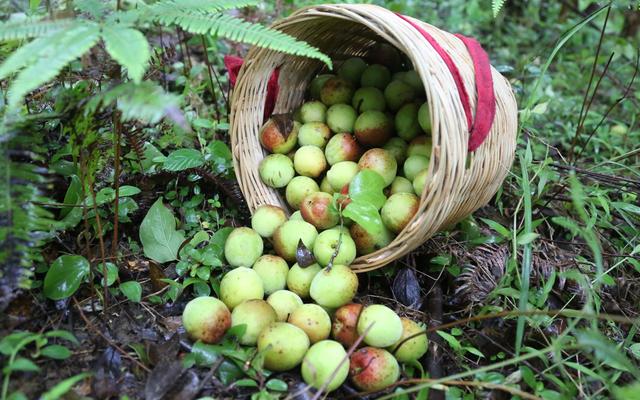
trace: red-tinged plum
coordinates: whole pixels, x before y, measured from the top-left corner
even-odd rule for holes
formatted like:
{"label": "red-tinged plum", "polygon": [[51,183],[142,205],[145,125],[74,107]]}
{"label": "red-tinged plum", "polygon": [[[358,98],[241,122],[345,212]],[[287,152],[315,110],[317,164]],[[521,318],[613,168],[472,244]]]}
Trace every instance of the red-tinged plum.
{"label": "red-tinged plum", "polygon": [[303,104],[300,108],[300,115],[301,121],[305,124],[311,122],[325,122],[326,116],[326,112],[327,108],[322,102],[318,101],[311,101]]}
{"label": "red-tinged plum", "polygon": [[431,154],[431,150],[432,146],[431,139],[425,135],[421,135],[413,139],[409,144],[407,151],[408,156],[420,155],[425,157],[430,158]]}
{"label": "red-tinged plum", "polygon": [[398,137],[392,137],[383,147],[383,149],[387,150],[393,155],[396,160],[397,164],[400,165],[406,161],[408,144],[402,139]]}
{"label": "red-tinged plum", "polygon": [[390,346],[397,342],[402,335],[403,326],[400,317],[391,309],[383,305],[375,304],[364,307],[361,313],[357,325],[357,329],[358,335],[365,335],[363,340],[367,345],[382,348]]}
{"label": "red-tinged plum", "polygon": [[316,228],[312,225],[305,221],[290,220],[286,222],[276,230],[273,236],[273,245],[277,254],[289,262],[296,262],[296,257],[295,256],[299,241],[301,240],[308,249],[312,249],[318,234]]}
{"label": "red-tinged plum", "polygon": [[298,141],[300,146],[312,145],[323,149],[326,145],[331,136],[331,132],[328,126],[322,122],[310,122],[303,124],[299,131]]}
{"label": "red-tinged plum", "polygon": [[231,326],[231,314],[225,304],[217,298],[211,297],[197,297],[187,303],[182,315],[182,321],[185,329],[189,337],[195,341],[199,340],[211,344],[219,341]]}
{"label": "red-tinged plum", "polygon": [[287,290],[279,290],[269,295],[266,301],[272,306],[276,313],[278,321],[282,322],[286,322],[289,316],[295,309],[303,304],[302,299],[297,294]]}
{"label": "red-tinged plum", "polygon": [[299,209],[303,199],[308,195],[315,192],[318,192],[320,189],[316,181],[309,177],[303,176],[295,176],[286,187],[285,196],[288,204],[295,210]]}
{"label": "red-tinged plum", "polygon": [[351,102],[354,91],[354,87],[352,83],[344,79],[337,77],[333,77],[326,80],[320,91],[320,99],[325,105],[330,106],[337,104],[350,104]]}
{"label": "red-tinged plum", "polygon": [[259,141],[264,148],[271,153],[286,154],[294,148],[297,142],[298,131],[301,125],[298,121],[290,121],[286,122],[281,119],[270,118],[262,127],[259,132]]}
{"label": "red-tinged plum", "polygon": [[420,107],[418,112],[418,116],[419,124],[423,131],[427,134],[431,134],[431,118],[428,103],[424,102]]}
{"label": "red-tinged plum", "polygon": [[349,371],[349,363],[346,352],[340,344],[331,340],[323,340],[311,346],[304,358],[302,362],[301,371],[304,382],[317,389],[323,389],[327,392],[335,391],[346,379]]}
{"label": "red-tinged plum", "polygon": [[386,107],[385,97],[383,93],[380,89],[373,87],[360,87],[354,94],[352,101],[353,108],[359,113],[367,111],[384,111]]}
{"label": "red-tinged plum", "polygon": [[310,294],[310,287],[314,277],[323,269],[319,264],[315,263],[304,268],[300,267],[296,262],[291,268],[287,277],[287,286],[289,290],[304,299],[309,298]]}
{"label": "red-tinged plum", "polygon": [[251,267],[262,254],[263,250],[263,241],[260,235],[252,229],[247,227],[238,227],[231,232],[225,242],[224,251],[225,257],[229,265],[236,267],[242,266]]}
{"label": "red-tinged plum", "polygon": [[347,266],[339,264],[335,264],[330,268],[325,268],[316,274],[311,283],[310,292],[311,298],[318,304],[323,307],[334,308],[340,307],[352,301],[357,291],[358,285],[358,279],[355,273]]}
{"label": "red-tinged plum", "polygon": [[391,231],[395,233],[402,231],[411,220],[416,213],[419,207],[419,197],[412,193],[396,193],[389,197],[381,209],[381,219],[385,226]]}
{"label": "red-tinged plum", "polygon": [[367,67],[363,72],[360,81],[360,86],[365,87],[375,87],[382,90],[390,83],[391,79],[391,73],[388,68],[383,65],[379,64],[374,64]]}
{"label": "red-tinged plum", "polygon": [[383,226],[383,228],[379,234],[374,235],[368,232],[361,226],[355,223],[350,228],[350,234],[356,246],[357,254],[360,255],[366,255],[385,247],[393,240],[393,234]]}
{"label": "red-tinged plum", "polygon": [[404,175],[408,180],[413,181],[417,175],[420,171],[428,169],[429,163],[429,159],[421,155],[414,155],[408,157],[403,166]]}
{"label": "red-tinged plum", "polygon": [[359,336],[357,332],[357,322],[363,307],[361,304],[351,303],[338,308],[335,312],[333,317],[332,332],[332,337],[337,341],[341,343],[344,347],[349,348],[355,343]]}
{"label": "red-tinged plum", "polygon": [[363,391],[376,391],[381,390],[393,384],[398,380],[400,373],[399,365],[396,359],[387,350],[371,347],[365,347],[358,350],[351,355],[350,362],[349,375],[355,387]]}
{"label": "red-tinged plum", "polygon": [[281,188],[286,186],[291,180],[294,177],[295,173],[292,160],[284,154],[270,154],[261,161],[259,165],[259,174],[262,181],[268,186],[275,188]]}
{"label": "red-tinged plum", "polygon": [[413,193],[414,191],[413,185],[411,181],[404,177],[399,176],[395,178],[390,187],[390,195],[398,193]]}
{"label": "red-tinged plum", "polygon": [[263,283],[259,275],[253,269],[244,267],[238,267],[225,274],[220,283],[220,298],[231,311],[239,304],[247,300],[256,299],[263,299],[264,295],[264,290]]}
{"label": "red-tinged plum", "polygon": [[355,137],[348,133],[339,133],[330,138],[325,149],[325,158],[330,166],[342,161],[357,161],[360,157],[362,153],[362,150]]}
{"label": "red-tinged plum", "polygon": [[381,148],[374,148],[365,152],[358,162],[361,171],[367,169],[378,173],[384,180],[385,187],[391,184],[396,175],[397,169],[397,162],[391,153]]}
{"label": "red-tinged plum", "polygon": [[314,178],[320,176],[325,171],[327,164],[323,150],[318,147],[310,145],[299,147],[294,156],[294,167],[297,173],[300,175]]}
{"label": "red-tinged plum", "polygon": [[300,210],[303,218],[306,222],[310,223],[320,230],[331,228],[337,225],[339,221],[339,217],[337,209],[332,206],[333,200],[333,196],[324,192],[316,192],[305,197],[302,202]]}
{"label": "red-tinged plum", "polygon": [[272,371],[286,371],[292,369],[301,363],[310,345],[308,337],[303,330],[291,324],[282,322],[274,322],[269,325],[259,334],[257,342],[257,350],[264,355],[264,367]]}
{"label": "red-tinged plum", "polygon": [[[418,120],[418,103],[407,103],[400,108],[396,114],[395,119],[395,129],[398,136],[407,141],[414,139],[418,134],[422,132]],[[299,141],[300,139],[300,132],[299,134]]]}
{"label": "red-tinged plum", "polygon": [[312,344],[328,338],[331,330],[331,320],[328,314],[323,308],[316,304],[303,304],[295,309],[290,315],[288,319],[288,322],[302,329],[307,335]]}
{"label": "red-tinged plum", "polygon": [[311,98],[316,99],[321,99],[321,90],[327,80],[336,76],[333,74],[321,74],[314,78],[311,82],[309,87],[310,89],[310,94]]}
{"label": "red-tinged plum", "polygon": [[[399,362],[408,363],[419,359],[428,351],[428,342],[424,327],[413,321],[407,318],[401,318],[403,329],[401,338],[393,345],[388,348],[388,349],[395,357]],[[407,338],[412,337],[411,340]],[[415,336],[420,333],[422,334]]]}
{"label": "red-tinged plum", "polygon": [[339,264],[349,265],[356,258],[356,246],[347,229],[331,228],[320,233],[315,241],[313,248],[313,253],[318,263],[322,266],[328,265],[336,250],[338,250],[333,262]]}
{"label": "red-tinged plum", "polygon": [[287,218],[284,210],[280,207],[272,205],[265,204],[258,207],[251,218],[251,225],[254,231],[264,238],[270,238],[275,230],[287,220]]}
{"label": "red-tinged plum", "polygon": [[240,344],[251,346],[256,346],[258,336],[263,329],[277,320],[277,315],[274,309],[266,301],[259,299],[251,299],[243,302],[236,306],[231,314],[232,326],[245,325],[246,327],[244,334],[240,338]]}
{"label": "red-tinged plum", "polygon": [[394,112],[400,109],[404,104],[409,103],[413,101],[415,97],[414,89],[410,85],[403,81],[399,80],[394,80],[388,84],[384,91],[385,98],[386,102],[388,108]]}
{"label": "red-tinged plum", "polygon": [[276,291],[284,289],[286,286],[286,280],[289,269],[287,262],[283,258],[274,255],[266,254],[257,259],[252,268],[256,271],[262,280],[265,294],[268,295]]}
{"label": "red-tinged plum", "polygon": [[413,184],[413,188],[416,195],[421,196],[427,181],[429,171],[426,168],[418,173],[414,179]]}
{"label": "red-tinged plum", "polygon": [[352,133],[357,116],[357,114],[354,108],[347,104],[337,104],[330,107],[327,111],[327,116],[326,123],[333,133]]}
{"label": "red-tinged plum", "polygon": [[380,111],[366,111],[359,115],[355,122],[354,129],[355,135],[358,141],[362,144],[369,147],[379,147],[384,145],[391,137],[393,129],[393,123],[389,117],[384,113]]}
{"label": "red-tinged plum", "polygon": [[337,192],[341,191],[344,186],[349,184],[357,174],[359,172],[359,168],[357,163],[352,161],[342,161],[333,165],[327,172],[326,177],[331,188],[332,188],[332,192]]}
{"label": "red-tinged plum", "polygon": [[344,61],[338,70],[338,76],[350,82],[354,85],[358,85],[360,83],[361,77],[363,73],[367,67],[367,63],[362,59],[358,57],[353,57]]}

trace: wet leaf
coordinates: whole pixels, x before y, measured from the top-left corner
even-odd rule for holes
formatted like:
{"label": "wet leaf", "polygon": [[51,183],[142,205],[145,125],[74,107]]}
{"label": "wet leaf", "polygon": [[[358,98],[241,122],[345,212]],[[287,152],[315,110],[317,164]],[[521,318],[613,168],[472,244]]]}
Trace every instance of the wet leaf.
{"label": "wet leaf", "polygon": [[369,233],[374,236],[377,236],[381,234],[383,230],[383,224],[377,208],[371,204],[367,203],[353,201],[344,208],[343,215],[344,216],[351,219],[365,229]]}
{"label": "wet leaf", "polygon": [[406,267],[399,270],[397,273],[392,286],[392,291],[395,299],[406,306],[415,309],[419,309],[422,304],[421,292],[415,269]]}
{"label": "wet leaf", "polygon": [[135,281],[130,281],[126,282],[123,282],[119,287],[122,293],[131,301],[138,303],[141,301],[142,288],[139,282]]}
{"label": "wet leaf", "polygon": [[386,197],[383,192],[385,186],[384,179],[376,172],[369,170],[363,170],[358,172],[349,185],[349,196],[353,202],[359,203],[368,204],[374,207],[378,210],[383,206],[386,200]]}
{"label": "wet leaf", "polygon": [[273,390],[276,391],[287,391],[288,387],[287,383],[282,380],[278,379],[270,379],[266,384],[267,389]]}
{"label": "wet leaf", "polygon": [[47,273],[44,280],[43,289],[45,296],[53,300],[59,300],[67,298],[74,294],[77,290],[82,282],[89,273],[90,269],[89,263],[84,257],[76,255],[64,255],[57,258],[53,263]]}
{"label": "wet leaf", "polygon": [[300,238],[296,251],[296,261],[301,268],[305,268],[317,262],[315,257],[313,253],[307,248]]}
{"label": "wet leaf", "polygon": [[145,386],[145,400],[160,400],[164,398],[167,393],[180,379],[184,372],[184,368],[181,362],[176,360],[171,362],[158,364],[151,372],[148,377]]}

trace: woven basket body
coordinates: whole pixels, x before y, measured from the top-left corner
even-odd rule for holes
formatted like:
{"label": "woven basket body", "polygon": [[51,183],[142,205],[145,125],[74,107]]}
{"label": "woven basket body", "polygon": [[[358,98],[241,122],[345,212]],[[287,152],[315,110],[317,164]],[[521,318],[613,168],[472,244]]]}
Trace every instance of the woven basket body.
{"label": "woven basket body", "polygon": [[[368,271],[388,264],[419,246],[436,232],[457,222],[488,202],[500,186],[513,162],[517,128],[517,105],[508,81],[492,68],[496,101],[496,114],[489,136],[473,154],[468,152],[469,129],[459,94],[450,71],[442,59],[416,29],[389,10],[373,5],[322,5],[303,9],[276,23],[273,27],[315,46],[338,62],[352,56],[365,56],[378,42],[387,42],[406,54],[423,81],[432,119],[432,152],[427,180],[418,211],[412,220],[386,248],[356,259],[351,267],[357,272]],[[311,80],[324,64],[319,61],[255,47],[249,51],[239,75],[232,97],[231,118],[231,142],[236,175],[251,211],[263,204],[273,204],[288,209],[287,203],[281,195],[261,182],[258,172],[258,165],[265,155],[257,137],[263,120],[263,112],[268,80],[273,70],[280,66],[279,91],[274,113],[290,112],[303,102],[306,89]],[[456,63],[471,99],[472,110],[475,114],[476,95],[473,63],[464,44],[454,35],[422,22],[414,20],[438,41]]]}

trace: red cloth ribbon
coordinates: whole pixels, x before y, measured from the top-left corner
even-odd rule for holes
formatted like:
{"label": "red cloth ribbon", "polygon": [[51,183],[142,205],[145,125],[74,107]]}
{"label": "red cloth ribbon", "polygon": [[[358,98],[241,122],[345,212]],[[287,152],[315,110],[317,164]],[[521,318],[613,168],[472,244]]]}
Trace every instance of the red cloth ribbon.
{"label": "red cloth ribbon", "polygon": [[470,152],[476,150],[484,141],[488,135],[494,120],[496,110],[496,106],[492,75],[488,56],[477,40],[458,34],[454,35],[461,39],[467,48],[474,64],[475,80],[477,95],[477,102],[475,120],[472,116],[470,99],[463,82],[460,72],[450,56],[428,32],[404,15],[396,14],[402,19],[407,22],[419,32],[432,46],[444,61],[451,73],[457,88],[469,128],[470,134],[468,145]]}
{"label": "red cloth ribbon", "polygon": [[[279,80],[279,66],[272,73],[267,84],[267,94],[264,107],[264,119],[267,119],[273,112],[279,91],[278,78]],[[236,56],[226,55],[224,58],[224,63],[229,75],[229,80],[231,84],[231,88],[235,86],[238,74],[243,64],[243,58]]]}

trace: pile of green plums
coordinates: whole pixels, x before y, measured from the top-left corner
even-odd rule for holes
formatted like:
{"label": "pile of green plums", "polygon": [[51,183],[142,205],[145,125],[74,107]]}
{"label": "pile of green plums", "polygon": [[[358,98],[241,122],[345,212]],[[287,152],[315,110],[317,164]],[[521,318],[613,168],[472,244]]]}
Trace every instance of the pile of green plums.
{"label": "pile of green plums", "polygon": [[[331,207],[335,193],[344,193],[358,172],[365,169],[378,173],[383,179],[387,201],[378,209],[384,226],[383,232],[370,233],[357,224],[346,220],[349,231],[343,234],[343,240],[355,244],[357,256],[368,254],[388,245],[398,233],[405,228],[419,209],[419,199],[428,184],[427,180],[431,154],[431,117],[421,78],[415,70],[401,70],[394,73],[388,66],[374,63],[368,64],[362,58],[354,57],[343,61],[335,74],[320,74],[310,82],[308,99],[288,118],[282,115],[269,119],[259,131],[260,144],[270,153],[259,164],[259,174],[265,185],[283,190],[288,205],[305,221],[320,231],[331,230],[340,223],[337,207]],[[283,257],[290,260],[293,250],[282,248]],[[334,232],[318,239],[323,242],[338,235]],[[341,263],[348,264],[348,252]],[[327,258],[315,255],[320,261]]]}

